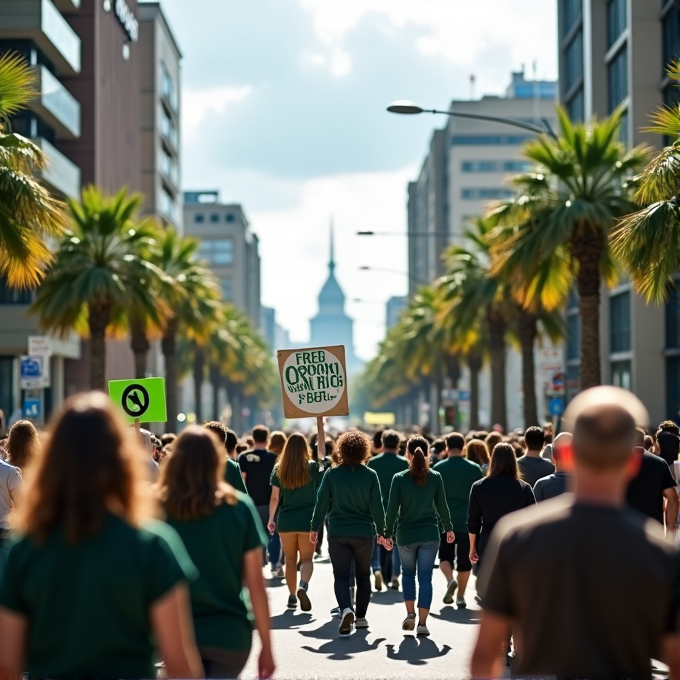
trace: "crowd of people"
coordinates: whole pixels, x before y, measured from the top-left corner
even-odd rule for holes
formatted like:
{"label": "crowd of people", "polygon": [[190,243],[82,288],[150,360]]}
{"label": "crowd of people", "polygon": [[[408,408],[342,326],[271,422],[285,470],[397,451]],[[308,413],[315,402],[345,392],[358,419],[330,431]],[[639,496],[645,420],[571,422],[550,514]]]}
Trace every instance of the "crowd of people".
{"label": "crowd of people", "polygon": [[0,445],[0,680],[19,677],[24,671],[37,678],[88,677],[121,678],[177,677],[236,678],[251,654],[253,628],[260,638],[259,677],[268,678],[275,672],[264,574],[287,582],[289,610],[312,611],[314,562],[325,539],[333,571],[339,637],[370,627],[368,613],[373,590],[401,589],[405,608],[401,630],[427,637],[436,563],[446,584],[443,605],[467,608],[472,573],[478,574],[475,598],[484,611],[470,670],[475,677],[499,676],[503,660],[521,675],[609,678],[650,677],[651,659],[663,659],[677,678],[680,661],[677,622],[680,588],[675,532],[678,516],[678,493],[673,466],[679,455],[680,430],[671,420],[649,431],[645,409],[632,394],[613,388],[596,388],[572,401],[557,438],[550,427],[529,427],[525,432],[453,432],[440,439],[388,430],[368,434],[351,428],[318,450],[316,437],[255,427],[244,441],[217,420],[158,438],[146,430],[126,427],[104,394],[82,394],[68,402],[43,434],[28,421],[16,422]]}

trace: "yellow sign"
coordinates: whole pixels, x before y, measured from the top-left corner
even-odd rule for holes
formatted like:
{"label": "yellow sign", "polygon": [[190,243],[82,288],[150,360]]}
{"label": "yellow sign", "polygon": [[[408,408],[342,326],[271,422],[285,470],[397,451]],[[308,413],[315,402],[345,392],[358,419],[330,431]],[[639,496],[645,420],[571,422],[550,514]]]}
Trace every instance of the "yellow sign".
{"label": "yellow sign", "polygon": [[396,421],[395,414],[388,412],[382,413],[366,412],[364,415],[364,422],[369,425],[380,426],[378,425],[387,426],[394,426]]}

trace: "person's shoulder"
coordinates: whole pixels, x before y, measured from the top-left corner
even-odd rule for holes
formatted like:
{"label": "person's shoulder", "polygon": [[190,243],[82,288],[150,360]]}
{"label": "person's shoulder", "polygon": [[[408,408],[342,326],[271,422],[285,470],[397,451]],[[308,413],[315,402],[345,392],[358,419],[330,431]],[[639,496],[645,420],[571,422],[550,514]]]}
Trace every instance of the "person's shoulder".
{"label": "person's shoulder", "polygon": [[514,481],[518,482],[520,487],[524,490],[528,489],[530,490],[532,489],[531,485],[527,482],[521,479],[519,479]]}
{"label": "person's shoulder", "polygon": [[[433,480],[438,480],[442,479],[442,478],[441,474],[437,471],[433,469],[429,469],[428,472],[428,478],[435,479]],[[403,472],[399,474],[404,474]]]}
{"label": "person's shoulder", "polygon": [[384,457],[384,454],[378,454],[378,455],[371,457],[367,464],[370,468],[377,464],[378,466],[381,464]]}
{"label": "person's shoulder", "polygon": [[229,457],[227,457],[227,467],[231,467],[230,466],[238,469],[240,467],[239,466],[238,462]]}
{"label": "person's shoulder", "polygon": [[506,515],[499,521],[494,530],[500,540],[508,540],[512,537],[532,536],[538,530],[545,527],[549,527],[548,535],[553,535],[553,526],[569,520],[574,503],[573,494],[563,494],[555,498],[544,501],[538,505],[533,505]]}
{"label": "person's shoulder", "polygon": [[534,486],[534,488],[548,484],[555,480],[556,478],[554,473],[549,474],[551,475],[547,475],[537,480]]}
{"label": "person's shoulder", "polygon": [[666,553],[674,556],[678,556],[678,550],[674,543],[668,541],[664,533],[664,528],[660,523],[635,509],[631,507],[627,506],[621,510],[621,523],[630,531],[631,542],[635,536],[644,543],[655,547]]}

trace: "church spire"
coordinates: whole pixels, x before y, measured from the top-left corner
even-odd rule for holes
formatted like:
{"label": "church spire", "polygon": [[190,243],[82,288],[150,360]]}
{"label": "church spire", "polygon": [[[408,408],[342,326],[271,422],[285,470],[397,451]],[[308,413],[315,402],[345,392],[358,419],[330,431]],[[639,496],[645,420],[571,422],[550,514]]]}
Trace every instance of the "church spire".
{"label": "church spire", "polygon": [[335,266],[334,245],[334,228],[333,219],[331,215],[330,226],[330,250],[329,269],[331,274],[334,273]]}

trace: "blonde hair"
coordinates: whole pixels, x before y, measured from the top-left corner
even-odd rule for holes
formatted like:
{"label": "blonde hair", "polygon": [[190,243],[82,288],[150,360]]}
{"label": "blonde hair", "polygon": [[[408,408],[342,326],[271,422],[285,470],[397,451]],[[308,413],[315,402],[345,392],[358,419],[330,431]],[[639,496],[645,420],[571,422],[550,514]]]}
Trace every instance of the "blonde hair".
{"label": "blonde hair", "polygon": [[284,489],[293,489],[300,488],[308,484],[311,478],[308,462],[311,460],[311,453],[307,441],[303,435],[298,433],[293,433],[287,440],[285,446],[275,467],[276,472]]}
{"label": "blonde hair", "polygon": [[40,438],[38,432],[33,424],[28,420],[19,420],[13,424],[9,431],[7,441],[8,462],[12,465],[19,468],[24,471],[34,462],[40,452],[41,448]]}

